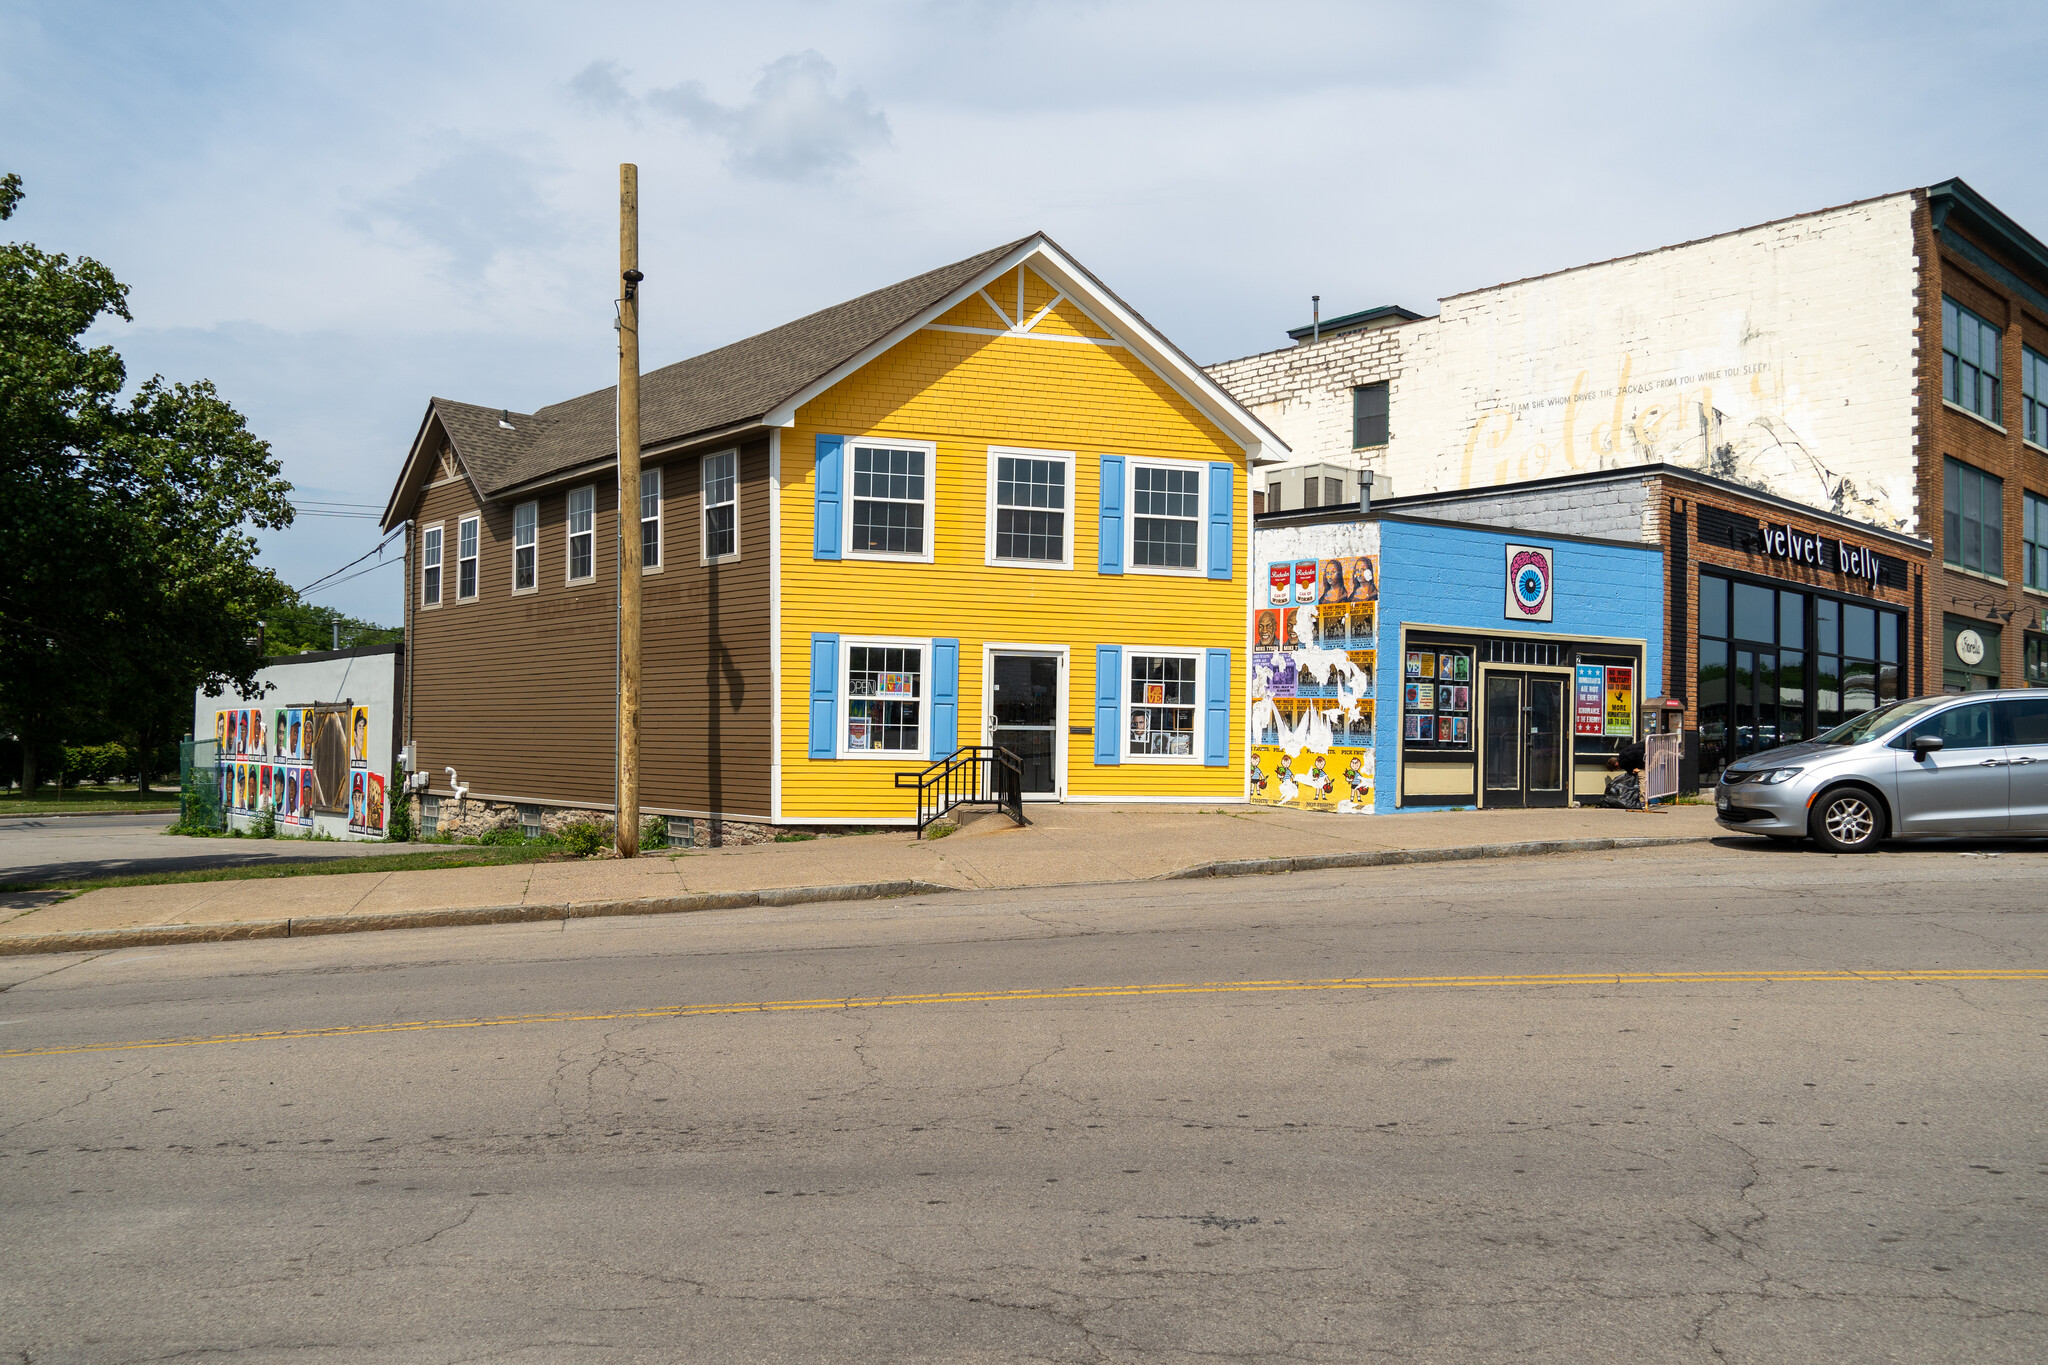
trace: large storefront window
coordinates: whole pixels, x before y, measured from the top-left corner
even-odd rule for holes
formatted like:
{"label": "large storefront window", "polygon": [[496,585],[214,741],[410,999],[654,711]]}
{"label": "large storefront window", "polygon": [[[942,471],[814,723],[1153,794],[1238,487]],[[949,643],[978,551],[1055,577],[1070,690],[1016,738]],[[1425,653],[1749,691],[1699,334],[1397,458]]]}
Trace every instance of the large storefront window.
{"label": "large storefront window", "polygon": [[1698,659],[1698,715],[1702,779],[1739,758],[1807,738],[1902,695],[1902,614],[1870,604],[1704,574],[1700,576]]}

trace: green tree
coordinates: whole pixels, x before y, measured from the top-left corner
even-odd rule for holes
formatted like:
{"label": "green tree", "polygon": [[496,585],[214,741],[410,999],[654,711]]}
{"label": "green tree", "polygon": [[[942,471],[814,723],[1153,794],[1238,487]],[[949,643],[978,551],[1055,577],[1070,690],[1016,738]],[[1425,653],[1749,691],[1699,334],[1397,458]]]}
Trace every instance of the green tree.
{"label": "green tree", "polygon": [[[85,346],[82,336],[101,316],[131,320],[126,289],[104,265],[0,243],[0,721],[21,737],[23,785],[33,790],[39,778],[38,754],[83,723],[98,721],[133,736],[137,754],[154,755],[189,723],[192,689],[251,691],[261,660],[257,622],[292,599],[291,589],[255,562],[257,547],[246,526],[284,528],[293,519],[280,464],[209,383],[175,384],[154,377],[123,403],[126,370],[112,346]],[[18,176],[0,181],[0,218],[11,217],[22,197]]]}
{"label": "green tree", "polygon": [[273,656],[333,649],[337,631],[342,648],[400,643],[404,636],[403,627],[384,627],[346,615],[334,608],[309,604],[300,601],[280,606],[266,621],[266,651]]}

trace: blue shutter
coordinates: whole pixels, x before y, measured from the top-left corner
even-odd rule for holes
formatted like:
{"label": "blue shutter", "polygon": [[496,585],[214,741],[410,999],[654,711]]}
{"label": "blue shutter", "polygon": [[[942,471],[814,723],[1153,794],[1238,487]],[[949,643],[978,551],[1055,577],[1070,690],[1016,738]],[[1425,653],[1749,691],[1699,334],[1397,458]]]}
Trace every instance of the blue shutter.
{"label": "blue shutter", "polygon": [[839,636],[835,634],[812,634],[811,650],[809,757],[813,759],[832,759],[836,756],[838,666]]}
{"label": "blue shutter", "polygon": [[1099,487],[1100,516],[1099,527],[1099,574],[1123,574],[1124,527],[1123,512],[1125,482],[1124,475],[1124,457],[1103,455],[1100,462]]}
{"label": "blue shutter", "polygon": [[[1228,649],[1211,649],[1206,652],[1205,691],[1204,766],[1227,766],[1229,743],[1232,720],[1231,698],[1232,684],[1232,651]],[[1222,466],[1227,473],[1230,466]]]}
{"label": "blue shutter", "polygon": [[1233,576],[1234,490],[1234,466],[1226,462],[1209,463],[1209,535],[1207,576],[1212,579],[1230,580]]}
{"label": "blue shutter", "polygon": [[841,517],[842,501],[844,436],[819,434],[816,438],[814,539],[814,558],[836,560],[841,558],[842,530]]}
{"label": "blue shutter", "polygon": [[1095,762],[1099,765],[1118,765],[1120,761],[1120,724],[1121,668],[1122,650],[1120,646],[1097,646],[1095,726]]}
{"label": "blue shutter", "polygon": [[932,643],[929,736],[929,758],[934,761],[949,757],[958,747],[959,640],[955,639],[934,639]]}

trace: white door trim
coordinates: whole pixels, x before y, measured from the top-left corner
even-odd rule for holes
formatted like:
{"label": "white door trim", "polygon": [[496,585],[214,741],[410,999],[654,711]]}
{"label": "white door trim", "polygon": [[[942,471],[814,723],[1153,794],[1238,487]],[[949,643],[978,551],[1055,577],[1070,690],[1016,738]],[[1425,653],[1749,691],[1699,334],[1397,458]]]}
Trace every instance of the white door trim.
{"label": "white door trim", "polygon": [[1054,725],[1055,752],[1054,757],[1055,791],[1050,794],[1025,794],[1026,802],[1062,802],[1067,799],[1069,686],[1071,647],[1067,645],[984,641],[982,649],[981,692],[981,745],[993,745],[993,657],[994,653],[1035,654],[1055,657],[1059,698]]}

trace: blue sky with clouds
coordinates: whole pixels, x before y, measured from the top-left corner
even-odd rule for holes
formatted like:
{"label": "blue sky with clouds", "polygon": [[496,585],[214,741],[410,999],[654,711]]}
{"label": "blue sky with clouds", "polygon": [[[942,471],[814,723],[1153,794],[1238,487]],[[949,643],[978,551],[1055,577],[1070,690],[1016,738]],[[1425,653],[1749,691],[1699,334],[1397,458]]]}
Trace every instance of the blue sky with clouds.
{"label": "blue sky with clouds", "polygon": [[[616,164],[637,161],[643,186],[644,364],[657,367],[1042,227],[1201,361],[1273,348],[1320,292],[1327,315],[1394,301],[1429,312],[1440,295],[1959,175],[2039,235],[2048,236],[2048,30],[2038,4],[1657,4],[979,3],[524,4],[28,3],[0,1],[0,169],[22,173],[30,195],[6,235],[103,260],[133,287],[134,323],[105,328],[135,376],[212,377],[278,452],[303,500],[382,505],[430,394],[528,410],[611,382]],[[313,516],[264,540],[267,560],[294,585],[315,580],[377,544],[373,521]],[[399,569],[385,567],[312,598],[382,622],[399,620]]]}

